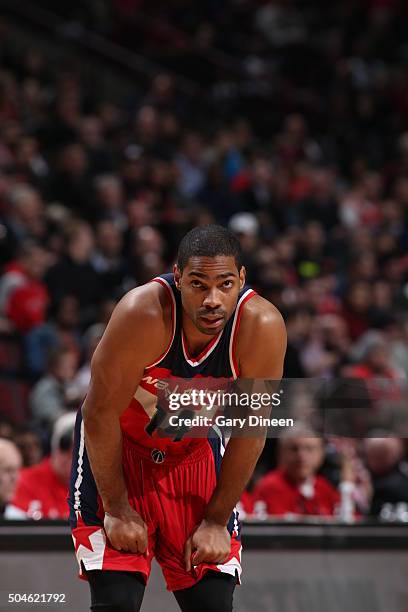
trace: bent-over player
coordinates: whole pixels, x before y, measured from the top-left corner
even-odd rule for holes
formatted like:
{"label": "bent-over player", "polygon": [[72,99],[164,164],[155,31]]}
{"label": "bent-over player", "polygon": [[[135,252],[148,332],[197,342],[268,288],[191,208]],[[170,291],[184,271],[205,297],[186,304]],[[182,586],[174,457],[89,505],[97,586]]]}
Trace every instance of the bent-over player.
{"label": "bent-over player", "polygon": [[245,274],[239,242],[233,234],[221,226],[210,225],[193,229],[182,240],[173,274],[166,274],[126,294],[118,304],[92,360],[92,377],[89,392],[77,417],[70,495],[71,525],[81,577],[90,581],[92,610],[139,611],[153,556],[160,564],[169,590],[173,591],[182,612],[231,612],[234,588],[241,575],[240,525],[235,507],[253,471],[264,444],[264,438],[231,438],[225,449],[222,437],[194,438],[186,436],[177,441],[159,436],[152,426],[157,410],[157,381],[173,377],[252,378],[281,379],[287,338],[283,321],[276,308],[245,285]]}

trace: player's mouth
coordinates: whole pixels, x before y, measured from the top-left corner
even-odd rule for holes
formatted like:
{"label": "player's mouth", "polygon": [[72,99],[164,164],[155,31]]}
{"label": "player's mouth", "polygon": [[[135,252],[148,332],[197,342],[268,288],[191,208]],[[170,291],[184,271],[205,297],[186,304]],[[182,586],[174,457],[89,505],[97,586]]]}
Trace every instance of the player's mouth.
{"label": "player's mouth", "polygon": [[224,322],[224,317],[222,316],[200,316],[200,319],[206,328],[213,329],[217,329],[222,327]]}

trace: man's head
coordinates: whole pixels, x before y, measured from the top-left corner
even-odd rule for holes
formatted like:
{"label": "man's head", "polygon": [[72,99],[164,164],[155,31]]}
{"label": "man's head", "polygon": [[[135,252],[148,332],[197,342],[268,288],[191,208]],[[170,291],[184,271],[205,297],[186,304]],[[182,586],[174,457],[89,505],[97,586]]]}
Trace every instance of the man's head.
{"label": "man's head", "polygon": [[380,332],[376,330],[370,330],[361,337],[355,346],[354,349],[355,358],[368,366],[371,370],[379,375],[389,370],[391,361],[389,353],[389,349],[387,344],[386,337]]}
{"label": "man's head", "polygon": [[106,219],[99,222],[96,233],[97,245],[100,252],[107,258],[114,258],[119,257],[122,249],[123,243],[122,235],[118,228],[112,221]]}
{"label": "man's head", "polygon": [[372,474],[380,476],[389,472],[402,460],[404,453],[404,445],[402,439],[395,437],[389,437],[387,438],[365,438],[363,446],[363,452],[366,464]]}
{"label": "man's head", "polygon": [[193,228],[182,240],[179,247],[177,263],[174,268],[174,275],[177,288],[181,291],[182,302],[184,311],[200,332],[209,335],[215,335],[221,331],[232,314],[236,306],[239,292],[245,284],[245,269],[242,265],[242,256],[240,244],[235,235],[225,228],[216,224]]}
{"label": "man's head", "polygon": [[11,209],[11,215],[15,218],[24,226],[28,228],[36,227],[44,212],[44,207],[37,190],[26,184],[16,184],[10,193]]}
{"label": "man's head", "polygon": [[51,460],[54,471],[63,483],[68,484],[71,470],[73,441],[76,416],[76,412],[68,412],[57,419],[54,425],[51,441]]}
{"label": "man's head", "polygon": [[76,263],[84,263],[88,261],[94,247],[94,236],[92,228],[88,223],[80,221],[75,221],[67,228],[67,249],[70,256]]}
{"label": "man's head", "polygon": [[61,297],[57,304],[54,304],[54,310],[52,313],[55,317],[59,326],[65,330],[72,330],[79,326],[80,320],[80,310],[78,298],[75,295],[69,294]]}
{"label": "man's head", "polygon": [[48,372],[56,378],[61,383],[65,383],[69,382],[74,378],[78,365],[78,355],[71,349],[67,347],[55,347],[50,350],[48,357]]}
{"label": "man's head", "polygon": [[0,439],[0,506],[4,506],[9,503],[10,503],[13,497],[17,483],[19,472],[22,466],[22,458],[20,452],[14,442],[4,439]]}
{"label": "man's head", "polygon": [[38,432],[29,426],[21,426],[16,432],[14,440],[22,455],[24,467],[28,467],[36,464],[41,461],[43,454],[42,443]]}
{"label": "man's head", "polygon": [[299,436],[294,432],[284,437],[279,440],[279,466],[290,480],[295,483],[300,484],[317,473],[324,459],[324,451],[323,440],[312,433],[307,431],[299,432]]}
{"label": "man's head", "polygon": [[37,242],[31,239],[27,239],[20,244],[18,255],[19,261],[26,275],[31,279],[37,281],[43,279],[49,264],[49,257],[47,251]]}

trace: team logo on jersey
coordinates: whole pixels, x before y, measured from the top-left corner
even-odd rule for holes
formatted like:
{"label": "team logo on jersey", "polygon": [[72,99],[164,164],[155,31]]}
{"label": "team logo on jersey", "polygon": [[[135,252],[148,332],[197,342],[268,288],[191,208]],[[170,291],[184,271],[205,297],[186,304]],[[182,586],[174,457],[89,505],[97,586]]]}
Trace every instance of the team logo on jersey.
{"label": "team logo on jersey", "polygon": [[154,462],[158,464],[160,464],[164,462],[165,458],[165,452],[158,449],[153,449],[151,452],[151,457]]}

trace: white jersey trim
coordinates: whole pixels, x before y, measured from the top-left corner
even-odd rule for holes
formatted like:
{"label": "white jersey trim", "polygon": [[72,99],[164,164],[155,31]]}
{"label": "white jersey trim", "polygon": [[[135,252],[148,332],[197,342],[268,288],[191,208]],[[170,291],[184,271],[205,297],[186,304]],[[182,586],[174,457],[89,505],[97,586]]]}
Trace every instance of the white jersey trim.
{"label": "white jersey trim", "polygon": [[83,477],[83,466],[84,442],[84,422],[82,419],[80,429],[80,441],[78,453],[77,476],[74,487],[75,488],[74,495],[74,507],[75,511],[80,510],[81,506],[81,499],[80,501],[81,493],[80,488],[82,483]]}
{"label": "white jersey trim", "polygon": [[195,367],[201,364],[215,349],[219,343],[221,339],[224,329],[219,333],[218,337],[212,346],[197,360],[191,359],[188,357],[185,344],[184,334],[182,331],[182,344],[183,354],[185,359],[190,366]]}
{"label": "white jersey trim", "polygon": [[238,302],[234,316],[234,319],[230,338],[229,347],[229,357],[231,370],[233,374],[234,379],[238,378],[238,373],[235,367],[233,357],[233,347],[236,328],[237,323],[240,310],[241,310],[243,301],[251,294],[255,294],[254,289],[248,289],[241,297]]}
{"label": "white jersey trim", "polygon": [[162,285],[166,287],[171,297],[172,309],[172,336],[169,344],[165,352],[154,362],[146,366],[145,365],[145,370],[149,369],[155,366],[159,363],[166,357],[170,350],[173,344],[174,339],[176,330],[176,319],[177,315],[176,310],[176,302],[173,291],[169,283],[164,279],[160,277],[156,277],[152,279],[152,282],[155,281]]}

